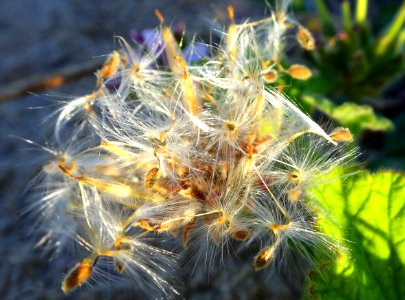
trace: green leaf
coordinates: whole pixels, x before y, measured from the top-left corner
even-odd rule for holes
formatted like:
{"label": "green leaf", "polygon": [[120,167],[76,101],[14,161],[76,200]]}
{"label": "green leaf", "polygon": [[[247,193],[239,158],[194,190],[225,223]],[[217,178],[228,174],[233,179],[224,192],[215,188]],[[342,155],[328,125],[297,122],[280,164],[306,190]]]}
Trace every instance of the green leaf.
{"label": "green leaf", "polygon": [[350,5],[350,2],[347,0],[345,0],[341,2],[341,10],[343,27],[346,32],[350,34],[352,33],[352,25],[353,27],[352,21]]}
{"label": "green leaf", "polygon": [[[335,261],[327,263],[317,271],[312,273],[310,285],[310,291],[306,296],[310,298],[323,299],[363,299],[367,300],[380,299],[405,299],[405,175],[389,171],[380,171],[373,175],[363,172],[352,176],[347,180],[339,179],[312,190],[315,202],[327,213],[318,221],[321,231],[339,238],[349,251],[340,253]],[[343,173],[334,173],[333,177],[339,177]]]}
{"label": "green leaf", "polygon": [[373,110],[371,106],[365,105],[358,105],[354,103],[345,103],[333,109],[331,116],[344,126],[350,128],[354,133],[358,133],[363,130],[368,129],[376,131],[385,131],[394,128],[390,120],[381,116],[378,116]]}
{"label": "green leaf", "polygon": [[387,30],[386,34],[382,36],[379,40],[377,44],[376,51],[378,55],[383,55],[388,48],[391,43],[400,37],[401,30],[403,29],[403,26],[405,22],[405,1],[400,8],[397,14],[393,20],[392,23]]}
{"label": "green leaf", "polygon": [[330,100],[326,98],[317,96],[304,95],[302,98],[303,102],[309,105],[315,109],[317,109],[330,116],[332,112],[336,109],[337,106]]}
{"label": "green leaf", "polygon": [[319,14],[321,23],[323,30],[326,34],[330,36],[334,34],[335,30],[332,20],[333,20],[324,0],[315,0],[315,4]]}
{"label": "green leaf", "polygon": [[356,5],[356,22],[360,25],[364,26],[367,18],[368,2],[368,0],[357,0]]}
{"label": "green leaf", "polygon": [[326,98],[310,96],[307,95],[302,97],[303,101],[326,114],[343,126],[349,128],[354,134],[358,134],[366,129],[376,131],[385,131],[393,129],[393,123],[388,119],[378,115],[374,112],[372,107],[367,105],[359,105],[354,103],[348,102],[338,106]]}

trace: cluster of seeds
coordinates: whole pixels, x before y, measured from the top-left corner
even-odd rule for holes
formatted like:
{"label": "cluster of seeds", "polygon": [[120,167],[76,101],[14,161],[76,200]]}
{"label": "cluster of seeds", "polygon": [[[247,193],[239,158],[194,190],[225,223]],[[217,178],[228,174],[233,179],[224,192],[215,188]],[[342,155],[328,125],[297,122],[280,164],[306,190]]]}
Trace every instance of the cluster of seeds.
{"label": "cluster of seeds", "polygon": [[142,45],[131,46],[120,38],[121,49],[113,52],[97,75],[97,88],[95,92],[66,103],[58,112],[55,128],[55,147],[46,149],[54,157],[43,167],[40,199],[32,205],[38,213],[38,226],[47,231],[39,243],[57,254],[62,250],[75,248],[80,257],[79,261],[66,275],[62,283],[63,292],[68,292],[85,283],[105,278],[109,280],[122,277],[148,289],[153,286],[165,296],[178,293],[170,279],[176,258],[164,247],[167,239],[174,239],[197,260],[202,259],[209,262],[212,257],[225,254],[235,240],[244,247],[253,243],[263,245],[252,259],[253,268],[261,270],[273,262],[284,260],[289,249],[295,249],[310,257],[311,246],[330,248],[334,247],[328,237],[316,231],[314,209],[306,196],[308,189],[333,167],[343,162],[348,156],[341,155],[342,143],[351,140],[350,132],[342,127],[327,133],[294,105],[277,89],[269,87],[268,82],[276,82],[281,71],[299,79],[306,79],[312,74],[305,66],[293,65],[286,71],[281,65],[284,41],[294,29],[299,45],[309,51],[315,47],[314,40],[308,31],[286,15],[286,7],[281,7],[267,19],[239,24],[234,23],[233,10],[228,7],[231,23],[217,46],[209,46],[211,54],[196,63],[189,63],[160,13],[156,13],[162,23],[150,48]]}

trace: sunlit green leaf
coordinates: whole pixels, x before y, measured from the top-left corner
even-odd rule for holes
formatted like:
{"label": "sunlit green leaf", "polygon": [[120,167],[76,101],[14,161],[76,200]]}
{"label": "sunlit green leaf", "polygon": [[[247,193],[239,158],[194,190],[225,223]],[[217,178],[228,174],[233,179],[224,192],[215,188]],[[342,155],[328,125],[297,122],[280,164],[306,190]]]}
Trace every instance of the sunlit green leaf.
{"label": "sunlit green leaf", "polygon": [[[405,299],[405,175],[389,171],[380,171],[373,175],[363,172],[352,176],[347,180],[333,180],[327,184],[313,189],[314,201],[323,209],[319,211],[327,211],[319,221],[321,231],[341,239],[348,252],[341,251],[337,259],[324,265],[319,271],[312,272],[309,291],[306,297],[320,299]],[[331,176],[337,178],[340,174],[335,173]]]}
{"label": "sunlit green leaf", "polygon": [[390,44],[398,38],[400,37],[400,33],[403,28],[403,26],[405,22],[405,1],[400,8],[396,16],[393,20],[391,24],[388,28],[384,35],[378,40],[376,51],[378,55],[380,55],[384,54]]}
{"label": "sunlit green leaf", "polygon": [[365,105],[359,105],[352,103],[344,103],[333,110],[331,114],[332,118],[335,119],[344,126],[349,127],[355,134],[365,129],[368,129],[376,131],[384,131],[392,129],[393,125],[389,119],[379,116],[374,112],[371,106]]}
{"label": "sunlit green leaf", "polygon": [[368,4],[368,0],[357,0],[356,3],[356,22],[361,25],[364,25],[365,21],[366,23],[367,16]]}
{"label": "sunlit green leaf", "polygon": [[393,129],[393,123],[388,119],[378,115],[374,112],[371,106],[365,105],[360,105],[348,102],[338,106],[326,98],[309,96],[302,97],[304,102],[321,111],[329,116],[343,126],[349,128],[355,135],[366,129],[376,131],[385,131]]}

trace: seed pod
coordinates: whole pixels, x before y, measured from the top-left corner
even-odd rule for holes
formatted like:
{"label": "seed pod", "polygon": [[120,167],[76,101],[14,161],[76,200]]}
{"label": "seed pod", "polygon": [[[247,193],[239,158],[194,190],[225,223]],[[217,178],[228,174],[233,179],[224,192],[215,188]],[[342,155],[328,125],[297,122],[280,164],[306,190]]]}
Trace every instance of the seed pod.
{"label": "seed pod", "polygon": [[122,262],[117,260],[116,258],[114,261],[114,263],[115,267],[117,271],[117,272],[122,273],[124,272],[126,265],[126,264]]}
{"label": "seed pod", "polygon": [[250,236],[250,231],[246,229],[242,230],[237,230],[233,231],[231,237],[239,241],[243,241],[247,240]]}
{"label": "seed pod", "polygon": [[295,170],[289,173],[288,174],[288,181],[291,183],[298,184],[300,181],[302,176],[301,176],[300,172],[299,172]]}
{"label": "seed pod", "polygon": [[92,272],[94,266],[97,260],[92,258],[86,258],[81,262],[76,264],[68,273],[64,278],[62,282],[62,289],[65,294],[80,286],[88,280]]}
{"label": "seed pod", "polygon": [[122,236],[118,238],[114,241],[114,248],[117,250],[131,250],[132,247],[131,246],[130,241],[127,237],[123,236]]}
{"label": "seed pod", "polygon": [[254,269],[257,271],[262,269],[268,266],[271,261],[273,260],[274,256],[275,247],[273,246],[269,247],[268,247],[261,249],[254,259],[253,264]]}
{"label": "seed pod", "polygon": [[290,227],[290,223],[286,224],[272,224],[271,227],[272,230],[277,236],[279,231],[283,231],[287,230]]}
{"label": "seed pod", "polygon": [[294,203],[298,202],[302,194],[302,192],[301,188],[297,187],[294,188],[288,191],[288,200]]}
{"label": "seed pod", "polygon": [[310,69],[305,66],[296,64],[293,65],[289,67],[288,72],[290,75],[292,77],[299,80],[305,80],[309,79],[312,75],[312,73]]}
{"label": "seed pod", "polygon": [[275,82],[278,78],[278,74],[276,70],[272,69],[267,72],[261,75],[265,83],[271,83]]}
{"label": "seed pod", "polygon": [[152,190],[152,189],[156,182],[158,178],[158,174],[159,168],[155,167],[154,167],[146,174],[144,182],[145,188],[148,190]]}
{"label": "seed pod", "polygon": [[113,76],[117,71],[120,64],[120,56],[118,52],[116,51],[114,51],[109,57],[106,62],[102,69],[97,74],[99,78],[107,78]]}
{"label": "seed pod", "polygon": [[226,131],[228,135],[231,139],[235,139],[235,138],[237,135],[237,124],[236,126],[235,122],[229,121],[224,121],[223,126]]}
{"label": "seed pod", "polygon": [[155,227],[151,225],[150,224],[148,220],[144,219],[143,220],[139,220],[135,225],[147,231],[155,231]]}
{"label": "seed pod", "polygon": [[311,51],[315,49],[315,40],[310,32],[305,28],[301,26],[299,26],[296,36],[296,38],[299,43],[301,47],[307,50]]}
{"label": "seed pod", "polygon": [[340,142],[351,142],[353,139],[353,137],[349,129],[347,128],[346,128],[338,127],[340,128],[336,128],[330,135],[330,136],[333,141]]}

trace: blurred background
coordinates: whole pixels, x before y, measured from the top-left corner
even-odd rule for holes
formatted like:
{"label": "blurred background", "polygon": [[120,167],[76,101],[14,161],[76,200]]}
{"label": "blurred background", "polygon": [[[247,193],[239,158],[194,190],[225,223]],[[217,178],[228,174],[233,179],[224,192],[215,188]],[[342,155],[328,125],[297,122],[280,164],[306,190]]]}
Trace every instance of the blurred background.
{"label": "blurred background", "polygon": [[[39,144],[45,144],[50,135],[52,124],[49,117],[58,106],[56,101],[70,99],[91,92],[95,86],[94,73],[109,53],[117,47],[114,35],[130,39],[132,33],[159,26],[159,22],[153,13],[156,8],[160,9],[168,24],[185,24],[186,36],[191,39],[194,33],[207,42],[211,40],[210,29],[223,29],[222,24],[228,23],[227,4],[233,4],[237,20],[260,18],[267,12],[265,2],[260,0],[97,0],[0,0],[0,258],[0,299],[141,299],[135,294],[130,294],[122,287],[112,288],[104,291],[83,289],[69,296],[64,296],[60,289],[60,282],[71,261],[61,257],[51,262],[34,247],[34,239],[27,235],[27,223],[21,215],[30,193],[25,191],[38,171],[37,157],[40,153],[19,138],[29,139]],[[302,292],[303,274],[280,273],[276,274],[256,273],[251,269],[250,261],[228,265],[227,269],[211,274],[209,279],[206,273],[197,271],[191,279],[187,269],[183,275],[185,283],[182,297],[189,299],[299,299]],[[391,130],[361,130],[357,141],[364,154],[365,164],[371,168],[393,168],[405,170],[405,140],[403,134],[405,127],[405,105],[404,76],[397,73],[389,84],[385,84],[378,92],[378,97],[383,100],[374,101],[371,96],[359,103],[370,105],[382,117],[389,119],[393,125]],[[369,2],[369,18],[373,23],[369,31],[378,32],[389,23],[403,1],[388,1]],[[309,24],[317,21],[315,1],[297,1],[297,17]],[[340,14],[340,1],[324,1],[331,14],[333,24]]]}

